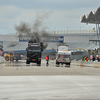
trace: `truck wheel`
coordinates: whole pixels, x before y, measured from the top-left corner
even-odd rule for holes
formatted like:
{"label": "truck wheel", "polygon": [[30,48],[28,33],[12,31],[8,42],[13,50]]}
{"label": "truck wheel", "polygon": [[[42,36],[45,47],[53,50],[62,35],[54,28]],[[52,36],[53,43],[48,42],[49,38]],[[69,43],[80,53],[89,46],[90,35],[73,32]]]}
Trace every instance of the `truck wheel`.
{"label": "truck wheel", "polygon": [[30,64],[31,63],[27,60],[26,59],[26,64]]}
{"label": "truck wheel", "polygon": [[66,63],[67,66],[65,67],[70,67],[70,63]]}
{"label": "truck wheel", "polygon": [[58,62],[56,62],[56,67],[60,67]]}
{"label": "truck wheel", "polygon": [[41,66],[41,64],[37,64],[37,66]]}
{"label": "truck wheel", "polygon": [[58,64],[57,60],[56,63],[57,64]]}
{"label": "truck wheel", "polygon": [[12,57],[11,56],[10,61],[13,61],[15,59]]}
{"label": "truck wheel", "polygon": [[70,65],[66,66],[69,67],[70,67]]}
{"label": "truck wheel", "polygon": [[9,57],[5,57],[5,60],[8,61],[9,61]]}
{"label": "truck wheel", "polygon": [[18,62],[18,59],[16,59],[16,62]]}
{"label": "truck wheel", "polygon": [[37,66],[41,66],[41,62],[39,62],[38,61]]}

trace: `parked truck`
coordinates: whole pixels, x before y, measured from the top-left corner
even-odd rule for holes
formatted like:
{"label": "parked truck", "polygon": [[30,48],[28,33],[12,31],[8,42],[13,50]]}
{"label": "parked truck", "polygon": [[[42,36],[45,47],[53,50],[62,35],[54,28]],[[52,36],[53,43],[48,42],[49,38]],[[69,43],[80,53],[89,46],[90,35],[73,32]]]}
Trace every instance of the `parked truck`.
{"label": "parked truck", "polygon": [[69,51],[69,46],[67,45],[62,46],[64,45],[60,46],[57,47],[56,58],[56,65],[63,64],[69,65],[70,68],[71,58],[71,51]]}
{"label": "parked truck", "polygon": [[43,44],[41,43],[37,43],[33,41],[34,42],[30,41],[28,43],[28,47],[26,49],[27,53],[26,64],[30,64],[30,62],[34,63],[38,63],[36,64],[40,66],[41,64],[41,59],[43,48]]}

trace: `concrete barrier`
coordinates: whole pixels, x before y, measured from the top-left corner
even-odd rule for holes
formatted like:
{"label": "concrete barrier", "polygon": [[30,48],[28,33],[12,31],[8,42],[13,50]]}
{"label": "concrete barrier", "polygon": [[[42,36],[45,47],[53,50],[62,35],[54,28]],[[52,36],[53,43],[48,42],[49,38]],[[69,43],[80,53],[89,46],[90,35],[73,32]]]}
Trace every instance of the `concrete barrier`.
{"label": "concrete barrier", "polygon": [[94,61],[95,62],[91,61],[87,62],[83,61],[72,61],[72,64],[84,67],[86,66],[89,67],[100,67],[100,62]]}
{"label": "concrete barrier", "polygon": [[5,61],[4,57],[0,56],[0,63],[5,62]]}

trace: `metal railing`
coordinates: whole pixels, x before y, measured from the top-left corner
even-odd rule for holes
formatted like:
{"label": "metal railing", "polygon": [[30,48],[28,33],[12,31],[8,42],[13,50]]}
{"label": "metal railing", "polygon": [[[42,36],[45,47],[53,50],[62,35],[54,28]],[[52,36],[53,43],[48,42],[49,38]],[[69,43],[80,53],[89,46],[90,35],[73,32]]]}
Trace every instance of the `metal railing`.
{"label": "metal railing", "polygon": [[[55,31],[47,31],[47,33],[52,34],[88,34],[93,33],[91,34],[96,33],[97,33],[97,30],[55,30],[57,31],[53,30]],[[7,35],[18,35],[15,33],[7,33]],[[23,35],[24,35],[24,34],[23,33]]]}
{"label": "metal railing", "polygon": [[84,34],[89,33],[96,33],[98,31],[94,30],[59,30],[57,31],[48,31],[48,33],[53,34],[79,34],[77,33],[81,34],[82,32],[82,34],[86,33]]}

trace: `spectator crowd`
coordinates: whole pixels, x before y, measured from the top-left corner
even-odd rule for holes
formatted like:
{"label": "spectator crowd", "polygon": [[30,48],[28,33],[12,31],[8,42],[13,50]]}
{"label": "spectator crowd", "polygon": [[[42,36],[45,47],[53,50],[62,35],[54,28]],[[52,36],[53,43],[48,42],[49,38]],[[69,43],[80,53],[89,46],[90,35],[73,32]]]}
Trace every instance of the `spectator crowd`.
{"label": "spectator crowd", "polygon": [[96,55],[96,57],[92,55],[90,55],[90,59],[88,56],[84,56],[82,59],[83,61],[87,61],[88,63],[89,59],[91,61],[95,61],[96,59],[99,63],[100,59],[100,56]]}

